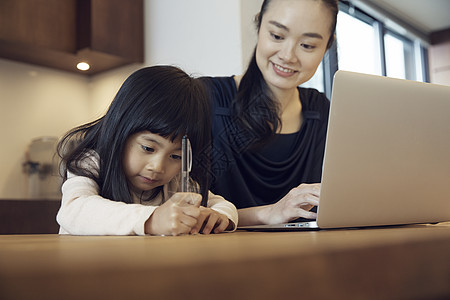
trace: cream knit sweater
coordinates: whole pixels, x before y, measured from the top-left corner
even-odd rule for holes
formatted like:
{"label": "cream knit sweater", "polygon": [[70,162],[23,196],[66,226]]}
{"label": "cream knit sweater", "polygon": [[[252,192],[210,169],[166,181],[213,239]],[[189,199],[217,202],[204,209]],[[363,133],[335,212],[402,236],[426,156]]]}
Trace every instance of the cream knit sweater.
{"label": "cream knit sweater", "polygon": [[[163,187],[164,198],[162,193],[150,201],[145,201],[142,205],[136,197],[133,204],[129,204],[104,198],[99,195],[99,188],[96,182],[88,177],[77,176],[68,172],[68,178],[62,186],[62,197],[61,206],[57,215],[57,221],[60,226],[59,234],[86,235],[145,235],[144,230],[144,224],[158,206],[162,204],[162,199],[168,199],[167,195],[171,192],[177,191],[178,187],[178,180],[174,179]],[[209,192],[208,207],[228,217],[233,226],[232,232],[238,223],[238,215],[236,207],[231,203],[222,197]],[[95,155],[90,157],[84,162],[86,167],[98,174],[98,160]]]}

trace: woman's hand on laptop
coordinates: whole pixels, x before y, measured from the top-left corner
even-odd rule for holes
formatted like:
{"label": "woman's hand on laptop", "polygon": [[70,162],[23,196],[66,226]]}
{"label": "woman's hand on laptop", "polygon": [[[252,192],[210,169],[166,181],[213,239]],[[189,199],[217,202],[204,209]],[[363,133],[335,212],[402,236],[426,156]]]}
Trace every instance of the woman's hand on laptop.
{"label": "woman's hand on laptop", "polygon": [[316,219],[317,213],[309,211],[314,207],[319,205],[320,187],[320,183],[314,184],[302,184],[295,188],[294,188],[285,196],[276,203],[268,206],[265,224],[277,224],[286,223],[301,217],[309,219]]}

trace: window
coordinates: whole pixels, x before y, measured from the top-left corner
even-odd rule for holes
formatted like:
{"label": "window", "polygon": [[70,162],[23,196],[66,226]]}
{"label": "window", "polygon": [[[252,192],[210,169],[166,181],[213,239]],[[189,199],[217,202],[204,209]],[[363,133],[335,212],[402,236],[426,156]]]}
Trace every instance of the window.
{"label": "window", "polygon": [[338,67],[340,70],[344,70],[377,75],[381,75],[381,69],[379,66],[379,62],[376,43],[376,32],[373,25],[365,22],[342,11],[338,15],[337,27],[336,29],[337,45]]}
{"label": "window", "polygon": [[336,43],[326,54],[314,77],[303,86],[313,87],[325,93],[331,99],[332,82],[334,74],[338,69],[370,74],[420,81],[428,81],[428,71],[427,50],[419,39],[412,39],[389,28],[382,22],[350,4],[348,1],[340,1],[339,5],[340,9],[338,16],[336,32]]}
{"label": "window", "polygon": [[364,12],[354,7],[345,1],[341,1],[336,31],[337,39],[338,65],[338,69],[405,79],[416,80],[421,80],[428,77],[423,71],[422,66],[427,64],[421,60],[427,59],[422,54],[424,51],[422,46],[417,47],[420,41],[414,41],[399,33],[389,28],[382,22],[370,16]]}
{"label": "window", "polygon": [[386,70],[387,76],[399,78],[406,78],[405,65],[405,61],[402,41],[390,34],[386,34],[384,37],[384,41],[386,49]]}
{"label": "window", "polygon": [[414,59],[414,44],[410,41],[396,34],[391,32],[387,32],[384,36],[385,51],[386,67],[386,76],[404,79],[416,80],[416,75]]}

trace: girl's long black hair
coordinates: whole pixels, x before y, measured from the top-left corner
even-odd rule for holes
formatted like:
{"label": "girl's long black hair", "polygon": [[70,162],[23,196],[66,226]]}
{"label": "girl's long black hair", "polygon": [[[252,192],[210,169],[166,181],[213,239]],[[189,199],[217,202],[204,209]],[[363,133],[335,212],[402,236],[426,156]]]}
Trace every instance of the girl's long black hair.
{"label": "girl's long black hair", "polygon": [[[249,136],[245,139],[250,142],[243,147],[251,149],[263,144],[277,131],[281,123],[278,106],[256,62],[256,46],[251,59],[249,65],[240,82],[237,94],[232,104],[232,109],[233,115],[237,116],[238,126],[243,134]],[[332,19],[330,31],[331,34],[327,46],[327,50],[331,47],[334,41],[338,10],[338,0],[314,0],[320,1],[330,10]],[[255,23],[258,34],[260,29],[262,18],[269,6],[272,0],[264,0],[262,4],[260,12],[255,16]]]}
{"label": "girl's long black hair", "polygon": [[[99,186],[101,196],[113,200],[129,203],[133,202],[131,193],[129,189],[122,164],[122,159],[127,138],[136,132],[147,131],[174,140],[179,137],[188,134],[191,143],[194,161],[192,167],[191,176],[199,185],[203,199],[201,204],[206,205],[209,181],[210,122],[208,99],[201,81],[191,77],[179,68],[172,66],[154,66],[140,69],[128,77],[119,90],[105,115],[97,120],[73,129],[62,138],[58,145],[58,153],[61,157],[61,168],[65,181],[68,171],[76,175],[89,177],[96,181]],[[100,167],[98,175],[83,167],[82,162],[91,149],[98,154]],[[162,187],[151,196],[155,197]]]}

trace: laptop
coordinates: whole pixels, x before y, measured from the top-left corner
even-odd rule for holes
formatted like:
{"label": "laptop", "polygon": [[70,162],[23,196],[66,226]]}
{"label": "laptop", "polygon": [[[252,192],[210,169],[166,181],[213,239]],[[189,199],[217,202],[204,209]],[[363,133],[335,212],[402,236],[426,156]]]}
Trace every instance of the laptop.
{"label": "laptop", "polygon": [[338,71],[334,78],[322,178],[321,191],[316,221],[270,225],[244,226],[237,229],[264,231],[313,230],[340,228],[353,228],[424,223],[435,223],[450,220],[450,86],[446,86],[343,71]]}

